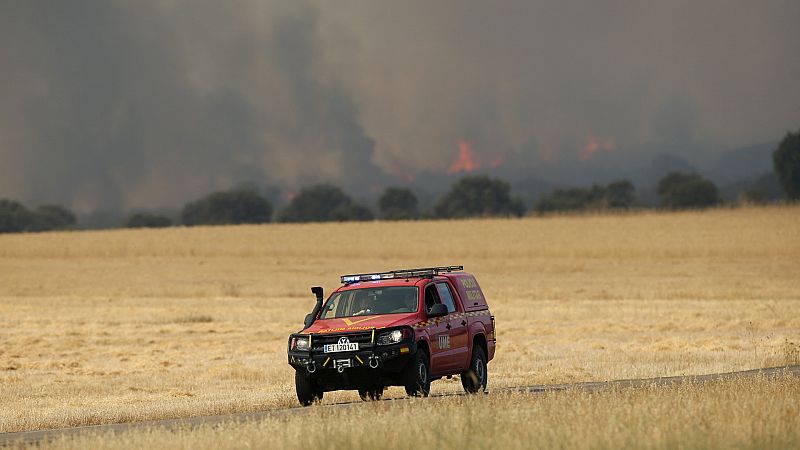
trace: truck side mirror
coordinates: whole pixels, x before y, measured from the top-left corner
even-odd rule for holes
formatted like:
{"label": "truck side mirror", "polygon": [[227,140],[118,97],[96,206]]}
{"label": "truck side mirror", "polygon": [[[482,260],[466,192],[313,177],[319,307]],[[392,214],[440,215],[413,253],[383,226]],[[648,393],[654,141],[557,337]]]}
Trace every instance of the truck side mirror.
{"label": "truck side mirror", "polygon": [[427,315],[430,318],[442,317],[447,315],[448,313],[447,307],[444,304],[438,303],[433,305]]}
{"label": "truck side mirror", "polygon": [[304,321],[304,327],[307,328],[313,324],[314,320],[314,315],[312,314],[307,314]]}

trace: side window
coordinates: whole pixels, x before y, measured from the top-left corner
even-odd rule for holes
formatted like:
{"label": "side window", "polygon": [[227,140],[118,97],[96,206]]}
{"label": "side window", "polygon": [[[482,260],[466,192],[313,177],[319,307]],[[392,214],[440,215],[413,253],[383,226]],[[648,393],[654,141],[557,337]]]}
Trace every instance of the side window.
{"label": "side window", "polygon": [[438,293],[442,303],[446,305],[449,313],[455,312],[457,308],[456,307],[452,294],[447,284],[448,283],[437,283],[436,286]]}
{"label": "side window", "polygon": [[432,284],[426,287],[425,292],[425,302],[426,312],[429,312],[431,308],[434,304],[441,303],[438,294],[436,286]]}

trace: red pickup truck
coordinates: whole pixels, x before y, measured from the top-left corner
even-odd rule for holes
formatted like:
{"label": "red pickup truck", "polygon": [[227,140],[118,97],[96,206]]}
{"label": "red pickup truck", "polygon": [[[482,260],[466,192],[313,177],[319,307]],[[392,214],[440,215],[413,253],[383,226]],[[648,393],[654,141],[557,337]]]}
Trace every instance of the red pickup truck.
{"label": "red pickup truck", "polygon": [[378,400],[387,386],[404,386],[407,394],[413,396],[428,396],[432,380],[459,374],[465,392],[474,393],[485,391],[488,379],[487,364],[494,357],[496,342],[494,318],[489,311],[486,300],[475,277],[463,271],[463,266],[446,266],[350,275],[342,275],[342,285],[324,302],[322,287],[311,288],[317,300],[314,310],[307,316],[302,330],[290,335],[288,345],[288,362],[295,370],[295,381],[298,400],[304,407],[322,398],[324,392],[338,390],[357,390],[362,400]]}

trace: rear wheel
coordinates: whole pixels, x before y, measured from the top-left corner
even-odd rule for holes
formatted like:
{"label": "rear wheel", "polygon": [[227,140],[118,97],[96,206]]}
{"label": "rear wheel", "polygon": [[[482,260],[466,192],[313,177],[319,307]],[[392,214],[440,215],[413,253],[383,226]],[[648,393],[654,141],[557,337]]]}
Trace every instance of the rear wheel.
{"label": "rear wheel", "polygon": [[467,393],[477,393],[486,391],[488,379],[487,365],[485,353],[481,347],[476,346],[473,351],[470,366],[465,372],[462,372],[461,377],[462,386]]}
{"label": "rear wheel", "polygon": [[419,396],[428,397],[430,390],[430,375],[428,354],[424,349],[420,348],[416,353],[413,360],[406,366],[404,374],[405,387],[406,393],[410,396]]}
{"label": "rear wheel", "polygon": [[323,396],[323,392],[312,378],[306,376],[298,371],[296,371],[295,376],[296,392],[298,400],[302,406],[310,406],[313,402],[322,400]]}
{"label": "rear wheel", "polygon": [[380,400],[384,391],[384,387],[377,387],[379,388],[365,389],[358,389],[359,397],[364,401],[375,401]]}

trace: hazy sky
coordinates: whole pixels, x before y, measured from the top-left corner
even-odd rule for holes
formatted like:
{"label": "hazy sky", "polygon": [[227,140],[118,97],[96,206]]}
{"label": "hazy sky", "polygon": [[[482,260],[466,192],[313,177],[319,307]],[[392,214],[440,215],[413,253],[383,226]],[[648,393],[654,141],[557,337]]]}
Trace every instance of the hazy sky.
{"label": "hazy sky", "polygon": [[0,195],[32,203],[60,203],[79,209],[175,206],[209,191],[249,181],[290,190],[322,180],[338,183],[356,195],[365,195],[385,185],[427,174],[495,166],[517,175],[570,164],[588,164],[601,153],[632,154],[654,148],[676,152],[717,151],[779,139],[787,130],[800,128],[800,3],[796,1],[551,1],[346,1],[287,2],[194,0],[144,1],[76,0],[64,1],[0,0]]}

